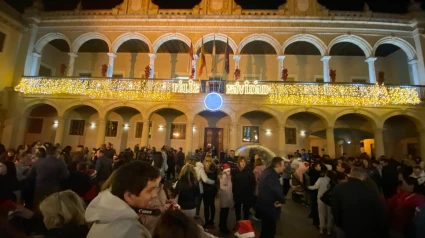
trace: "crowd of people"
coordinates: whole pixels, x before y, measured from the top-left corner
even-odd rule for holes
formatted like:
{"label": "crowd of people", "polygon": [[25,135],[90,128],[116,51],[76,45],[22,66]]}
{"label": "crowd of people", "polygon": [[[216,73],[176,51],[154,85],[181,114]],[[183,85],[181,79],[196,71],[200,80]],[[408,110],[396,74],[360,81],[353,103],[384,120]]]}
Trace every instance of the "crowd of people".
{"label": "crowd of people", "polygon": [[[334,160],[325,155],[321,157],[302,150],[285,159],[278,157],[266,160],[261,152],[251,150],[248,157],[236,156],[234,150],[219,153],[213,148],[197,149],[192,156],[185,155],[182,148],[175,149],[164,145],[159,151],[155,147],[129,148],[118,154],[109,142],[91,151],[83,146],[77,146],[74,150],[69,146],[62,148],[57,144],[37,142],[29,146],[19,146],[17,150],[6,150],[0,144],[0,223],[1,237],[27,237],[37,235],[48,237],[189,237],[197,238],[215,237],[209,232],[218,228],[220,235],[226,236],[233,230],[238,237],[256,237],[250,219],[261,222],[260,238],[274,237],[281,211],[292,186],[292,200],[302,202],[311,208],[310,218],[321,234],[347,238],[362,237],[388,237],[392,234],[401,234],[408,238],[424,237],[425,217],[425,180],[424,163],[419,159],[407,159],[401,162],[382,157],[377,160],[362,153],[358,158],[342,157]],[[229,212],[235,212],[236,224],[229,224]],[[219,225],[215,223],[217,197],[219,209]],[[199,215],[203,206],[203,218]]]}

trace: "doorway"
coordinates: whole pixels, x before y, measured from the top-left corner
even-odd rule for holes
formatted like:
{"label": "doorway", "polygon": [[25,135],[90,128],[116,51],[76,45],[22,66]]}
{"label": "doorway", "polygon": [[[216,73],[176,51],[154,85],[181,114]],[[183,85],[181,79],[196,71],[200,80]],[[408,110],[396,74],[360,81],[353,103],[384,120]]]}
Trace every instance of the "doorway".
{"label": "doorway", "polygon": [[204,147],[205,152],[208,148],[216,147],[216,151],[213,152],[213,159],[215,155],[216,156],[219,157],[220,153],[220,152],[223,148],[223,128],[205,128]]}
{"label": "doorway", "polygon": [[315,155],[319,155],[319,147],[315,146],[312,146],[312,154]]}

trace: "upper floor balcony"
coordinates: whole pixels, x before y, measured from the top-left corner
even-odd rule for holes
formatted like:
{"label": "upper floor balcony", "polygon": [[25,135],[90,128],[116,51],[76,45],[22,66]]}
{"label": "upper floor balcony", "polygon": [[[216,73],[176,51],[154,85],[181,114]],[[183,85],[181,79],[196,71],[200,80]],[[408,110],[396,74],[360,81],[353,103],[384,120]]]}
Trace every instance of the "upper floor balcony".
{"label": "upper floor balcony", "polygon": [[224,95],[232,95],[236,97],[247,95],[267,99],[269,104],[294,105],[314,105],[365,106],[412,105],[420,104],[425,98],[425,86],[397,85],[386,85],[355,83],[329,83],[307,82],[261,81],[209,80],[149,79],[131,78],[79,77],[38,77],[32,76],[23,78],[15,90],[24,94],[60,96],[65,95],[80,96],[97,99],[142,100],[169,100],[178,95],[188,95],[205,94],[214,92]]}

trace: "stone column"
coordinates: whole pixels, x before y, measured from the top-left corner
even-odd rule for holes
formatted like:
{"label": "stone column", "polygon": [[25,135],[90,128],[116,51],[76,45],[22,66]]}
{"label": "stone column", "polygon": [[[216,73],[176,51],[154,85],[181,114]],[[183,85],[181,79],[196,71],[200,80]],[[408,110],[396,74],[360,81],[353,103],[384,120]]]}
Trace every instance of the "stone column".
{"label": "stone column", "polygon": [[277,56],[278,64],[278,73],[277,80],[281,80],[282,76],[282,71],[284,68],[284,60],[286,56],[282,56],[284,55],[280,56]]}
{"label": "stone column", "polygon": [[68,54],[70,57],[68,67],[67,76],[72,77],[74,73],[74,70],[75,58],[79,56],[78,55],[74,53],[68,53]]}
{"label": "stone column", "polygon": [[106,122],[105,118],[100,118],[98,121],[98,132],[97,137],[96,146],[99,146],[105,143],[106,124]]}
{"label": "stone column", "polygon": [[33,55],[32,65],[31,67],[30,76],[36,76],[38,75],[39,67],[40,64],[41,54],[34,52]]}
{"label": "stone column", "polygon": [[370,57],[364,61],[368,63],[369,75],[369,83],[374,84],[376,83],[376,77],[375,64],[374,64],[377,59],[376,57]]}
{"label": "stone column", "polygon": [[323,56],[321,59],[321,60],[323,63],[323,72],[324,82],[331,82],[330,77],[329,60],[330,62],[331,56]]}
{"label": "stone column", "polygon": [[[195,54],[194,56],[193,54],[192,67],[194,70],[193,80],[194,79],[198,78],[197,77],[197,62],[198,56]],[[188,73],[191,74],[191,72]]]}
{"label": "stone column", "polygon": [[63,117],[59,117],[56,119],[57,123],[57,124],[55,136],[55,141],[54,139],[55,144],[58,143],[62,146],[64,133],[65,127],[65,119]]}
{"label": "stone column", "polygon": [[16,148],[18,145],[25,144],[25,135],[27,131],[27,122],[28,118],[23,116],[18,119],[19,123],[19,126],[17,132],[15,146]]}
{"label": "stone column", "polygon": [[111,77],[113,76],[114,60],[117,56],[115,53],[107,53],[109,57],[108,69],[107,73],[107,77]]}
{"label": "stone column", "polygon": [[155,60],[157,58],[156,54],[148,54],[150,58],[150,62],[149,65],[151,69],[150,76],[149,78],[154,78],[155,74],[154,76],[154,72]]}
{"label": "stone column", "polygon": [[425,130],[423,130],[418,132],[419,134],[419,139],[420,155],[422,160],[425,160]]}
{"label": "stone column", "polygon": [[287,158],[286,145],[286,138],[285,129],[285,125],[280,125],[279,128],[278,142],[279,144],[278,149],[279,147],[279,156],[281,156]]}
{"label": "stone column", "polygon": [[194,123],[190,121],[189,123],[189,120],[186,124],[186,148],[185,148],[187,155],[191,155],[193,153],[192,149],[193,143],[193,127]]}
{"label": "stone column", "polygon": [[36,42],[36,38],[38,31],[38,27],[35,23],[30,23],[28,32],[24,33],[23,32],[23,36],[22,40],[25,42],[28,42],[28,48],[26,56],[25,63],[24,75],[28,76],[26,75],[35,76],[31,74],[33,65],[33,60],[34,58],[32,54],[33,54],[34,47]]}
{"label": "stone column", "polygon": [[240,67],[240,62],[241,56],[239,55],[234,55],[233,58],[235,62],[235,69],[239,69]]}
{"label": "stone column", "polygon": [[411,83],[413,85],[420,85],[420,82],[419,77],[417,60],[412,60],[407,63],[410,65],[411,69],[412,76]]}
{"label": "stone column", "polygon": [[375,153],[375,157],[377,160],[380,156],[385,155],[385,150],[383,138],[383,129],[381,128],[379,128],[374,131],[374,141]]}
{"label": "stone column", "polygon": [[334,133],[334,129],[333,127],[329,127],[326,131],[327,150],[327,154],[333,159],[335,158],[335,144]]}
{"label": "stone column", "polygon": [[231,123],[230,126],[230,134],[229,132],[230,138],[230,146],[229,150],[236,150],[238,146],[238,123]]}
{"label": "stone column", "polygon": [[150,126],[150,122],[149,120],[145,120],[141,123],[143,123],[142,132],[141,140],[140,145],[141,147],[146,146],[148,145],[149,135]]}

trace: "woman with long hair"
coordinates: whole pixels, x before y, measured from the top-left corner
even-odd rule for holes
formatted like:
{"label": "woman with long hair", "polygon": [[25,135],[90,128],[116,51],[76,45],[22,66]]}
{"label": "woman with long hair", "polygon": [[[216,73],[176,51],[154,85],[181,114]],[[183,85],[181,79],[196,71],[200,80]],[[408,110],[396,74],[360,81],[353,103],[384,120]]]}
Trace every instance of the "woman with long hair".
{"label": "woman with long hair", "polygon": [[254,195],[256,186],[256,182],[254,174],[252,170],[247,165],[247,159],[244,157],[239,157],[237,164],[239,169],[233,176],[233,196],[235,203],[235,210],[236,220],[239,221],[241,220],[241,212],[243,209],[243,220],[248,220],[250,215],[249,211],[252,206],[254,202]]}
{"label": "woman with long hair", "polygon": [[[207,183],[203,181],[202,180],[203,188],[204,213],[206,226],[214,226],[215,208],[215,198],[217,194],[217,187],[215,184]],[[208,156],[206,157],[205,157],[203,165],[204,165],[206,175],[209,180],[216,182],[218,177],[217,168],[213,162],[213,161],[212,157]]]}
{"label": "woman with long hair", "polygon": [[[204,191],[204,184],[215,184],[215,181],[208,178],[204,165],[199,158],[196,158],[194,159],[195,163],[195,169],[197,177],[197,179],[199,182],[200,192],[201,196],[198,198],[197,199],[196,216],[199,216],[200,208],[202,202]],[[208,158],[212,159],[209,155]]]}
{"label": "woman with long hair", "polygon": [[194,217],[196,214],[196,198],[200,196],[199,181],[198,181],[195,169],[192,165],[186,164],[182,169],[175,189],[175,193],[177,197],[177,202],[180,206],[183,212],[187,214],[190,217]]}

